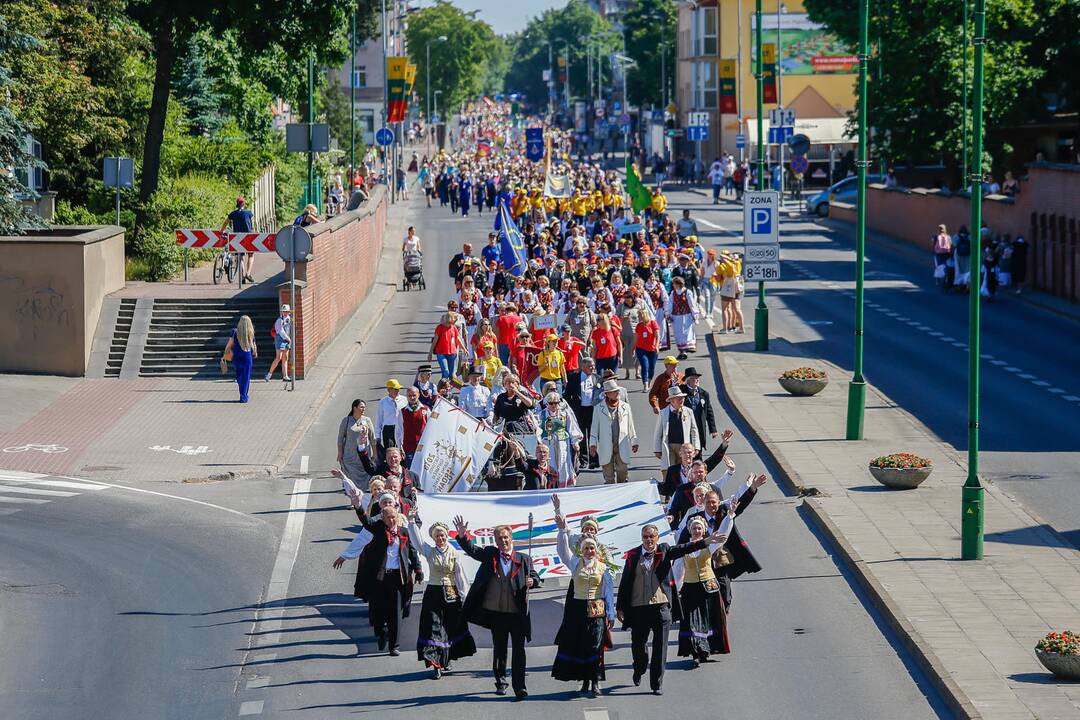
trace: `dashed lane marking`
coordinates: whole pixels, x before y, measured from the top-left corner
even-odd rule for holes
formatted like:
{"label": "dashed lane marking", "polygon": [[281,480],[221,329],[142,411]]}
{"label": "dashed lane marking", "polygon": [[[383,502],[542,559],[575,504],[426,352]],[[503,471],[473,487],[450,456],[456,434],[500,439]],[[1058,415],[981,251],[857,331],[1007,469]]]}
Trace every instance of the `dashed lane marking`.
{"label": "dashed lane marking", "polygon": [[44,497],[70,497],[77,496],[78,493],[54,490],[48,490],[37,488],[18,486],[0,485],[0,493],[13,493],[21,495],[36,495]]}
{"label": "dashed lane marking", "polygon": [[239,716],[246,716],[262,714],[264,702],[263,700],[258,700],[256,701],[246,701],[241,704],[239,710]]}
{"label": "dashed lane marking", "polygon": [[308,474],[309,456],[303,455],[300,460],[300,468],[299,470],[300,474],[304,475]]}

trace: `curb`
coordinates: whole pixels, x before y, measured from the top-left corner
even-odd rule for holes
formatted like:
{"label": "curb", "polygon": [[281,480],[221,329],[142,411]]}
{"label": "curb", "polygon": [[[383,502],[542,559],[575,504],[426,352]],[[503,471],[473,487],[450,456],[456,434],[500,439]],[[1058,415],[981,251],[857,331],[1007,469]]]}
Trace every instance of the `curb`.
{"label": "curb", "polygon": [[[847,570],[853,574],[875,608],[903,646],[910,654],[953,714],[962,720],[977,720],[982,717],[971,700],[947,672],[934,652],[900,612],[886,590],[866,568],[865,563],[836,526],[818,501],[805,497],[798,507],[799,513],[810,520],[834,547]],[[720,358],[720,351],[712,334],[708,334],[707,339],[715,377],[720,380],[719,390],[723,398],[749,430],[753,440],[778,471],[777,481],[782,483],[792,495],[801,496],[807,493],[796,472],[785,462],[781,461],[765,440],[765,434],[742,405],[729,390],[731,381]]]}

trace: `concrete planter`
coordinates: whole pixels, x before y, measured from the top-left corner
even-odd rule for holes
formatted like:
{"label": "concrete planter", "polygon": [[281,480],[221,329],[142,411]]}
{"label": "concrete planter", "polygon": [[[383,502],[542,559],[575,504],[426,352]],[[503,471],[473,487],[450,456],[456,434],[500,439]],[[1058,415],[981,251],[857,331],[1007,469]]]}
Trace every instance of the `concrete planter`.
{"label": "concrete planter", "polygon": [[820,392],[828,385],[828,378],[818,379],[804,379],[780,377],[778,381],[781,387],[791,395],[803,397],[812,396]]}
{"label": "concrete planter", "polygon": [[1080,655],[1064,655],[1057,653],[1044,651],[1036,649],[1035,653],[1040,662],[1057,678],[1068,680],[1080,680]]}
{"label": "concrete planter", "polygon": [[913,489],[919,486],[932,472],[932,467],[916,468],[885,468],[870,466],[869,469],[871,474],[878,482],[887,487],[895,489]]}

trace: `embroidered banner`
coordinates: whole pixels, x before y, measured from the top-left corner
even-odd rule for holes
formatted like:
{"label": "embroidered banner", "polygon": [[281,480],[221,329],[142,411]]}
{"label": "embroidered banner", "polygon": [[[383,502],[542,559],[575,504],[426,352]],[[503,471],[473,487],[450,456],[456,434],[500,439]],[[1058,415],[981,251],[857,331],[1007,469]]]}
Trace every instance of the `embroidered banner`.
{"label": "embroidered banner", "polygon": [[470,491],[474,483],[479,482],[480,471],[490,456],[499,435],[490,425],[473,417],[450,402],[439,397],[432,410],[414,456],[410,470],[417,476],[419,485],[424,493],[457,493]]}

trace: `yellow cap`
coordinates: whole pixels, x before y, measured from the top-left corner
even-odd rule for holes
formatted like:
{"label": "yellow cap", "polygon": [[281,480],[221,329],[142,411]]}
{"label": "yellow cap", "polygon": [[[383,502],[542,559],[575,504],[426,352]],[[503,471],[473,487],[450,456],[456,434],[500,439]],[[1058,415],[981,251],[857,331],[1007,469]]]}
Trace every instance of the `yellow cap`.
{"label": "yellow cap", "polygon": [[668,356],[664,358],[664,365],[677,365],[679,362],[677,358],[673,356]]}
{"label": "yellow cap", "polygon": [[398,380],[391,378],[386,383],[386,389],[400,389],[403,387]]}
{"label": "yellow cap", "polygon": [[546,341],[558,341],[558,336],[553,333],[549,333],[545,338]]}

